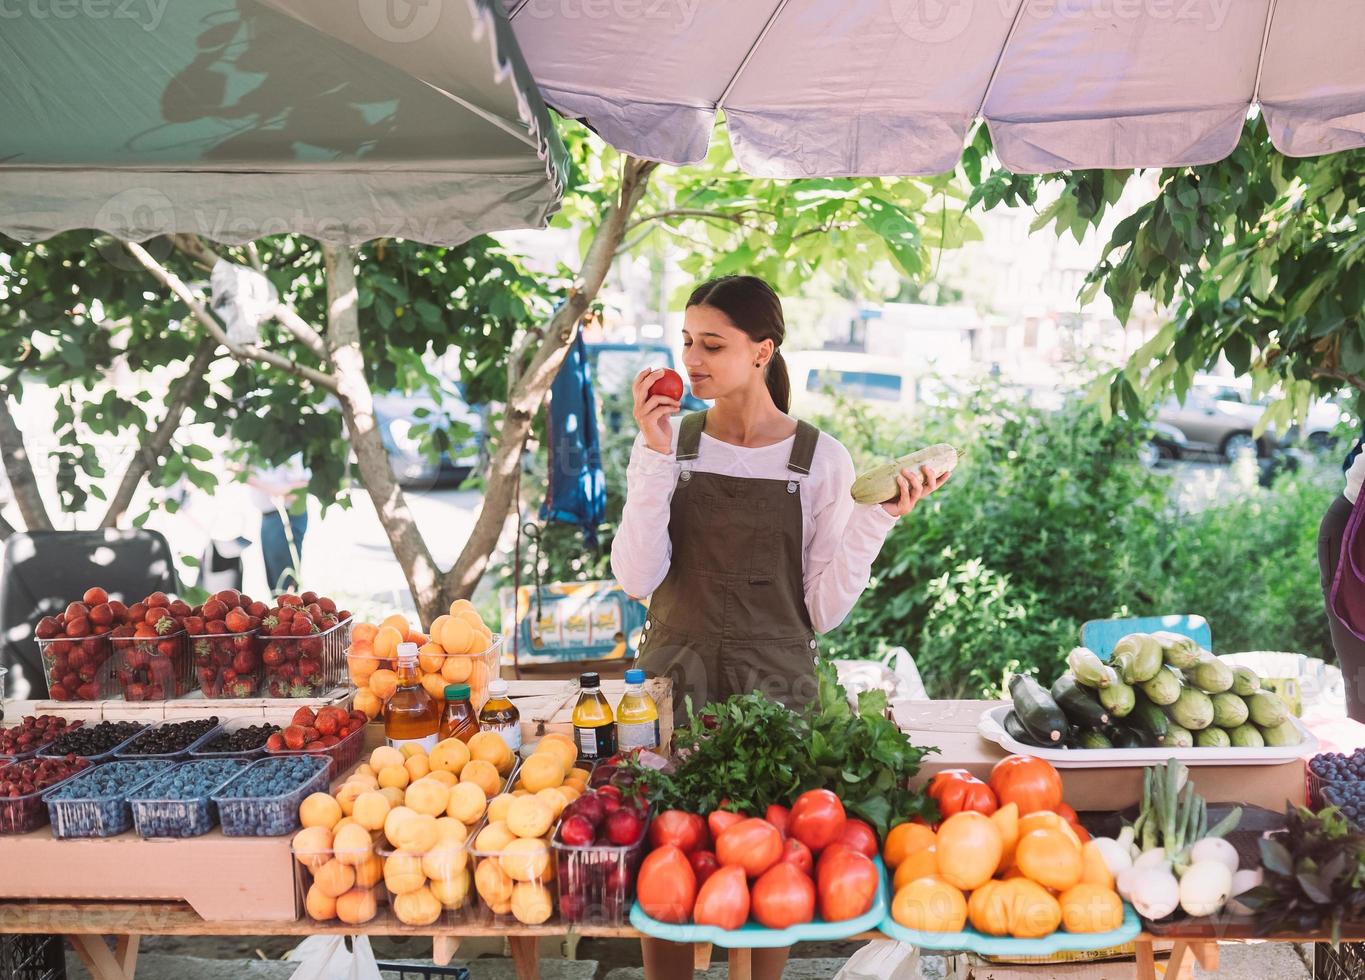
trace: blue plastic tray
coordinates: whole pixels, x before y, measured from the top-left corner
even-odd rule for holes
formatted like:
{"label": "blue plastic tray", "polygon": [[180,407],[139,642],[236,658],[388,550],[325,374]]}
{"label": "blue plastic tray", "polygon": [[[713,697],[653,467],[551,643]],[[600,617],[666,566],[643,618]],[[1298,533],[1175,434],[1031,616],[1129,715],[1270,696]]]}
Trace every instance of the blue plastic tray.
{"label": "blue plastic tray", "polygon": [[1120,946],[1133,941],[1141,932],[1140,920],[1132,906],[1125,902],[1123,923],[1117,930],[1101,933],[1069,933],[1061,930],[1041,939],[1020,939],[987,935],[972,928],[953,933],[928,932],[908,929],[898,924],[887,914],[877,928],[890,938],[925,949],[948,951],[969,951],[988,956],[1044,956],[1062,952],[1088,951]]}
{"label": "blue plastic tray", "polygon": [[708,943],[725,948],[783,948],[798,942],[821,941],[839,941],[876,928],[889,917],[888,894],[888,875],[880,857],[874,859],[879,874],[879,885],[871,908],[863,915],[846,921],[828,922],[818,918],[811,922],[778,930],[768,929],[752,921],[736,930],[725,930],[718,927],[692,924],[678,925],[660,922],[647,915],[637,901],[631,909],[630,923],[638,931],[651,937],[679,943]]}

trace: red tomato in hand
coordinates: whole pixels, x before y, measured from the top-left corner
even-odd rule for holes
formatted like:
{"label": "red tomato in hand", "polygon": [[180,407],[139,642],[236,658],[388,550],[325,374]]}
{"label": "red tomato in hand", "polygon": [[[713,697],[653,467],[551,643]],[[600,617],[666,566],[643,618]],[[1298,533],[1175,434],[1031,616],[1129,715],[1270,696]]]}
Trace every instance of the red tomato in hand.
{"label": "red tomato in hand", "polygon": [[1061,778],[1055,768],[1045,760],[1023,755],[1012,755],[998,762],[991,772],[990,787],[995,793],[1000,805],[1017,804],[1020,816],[1039,811],[1056,811],[1063,799]]}
{"label": "red tomato in hand", "polygon": [[708,844],[706,823],[700,815],[678,810],[666,810],[655,817],[651,825],[649,837],[651,846],[655,848],[668,844],[676,846],[689,854]]}
{"label": "red tomato in hand", "polygon": [[993,790],[966,770],[955,769],[943,771],[935,775],[928,786],[927,794],[938,803],[940,814],[943,819],[962,811],[971,810],[990,815],[998,809],[998,802]]}
{"label": "red tomato in hand", "polygon": [[834,793],[825,789],[815,789],[802,794],[796,800],[791,809],[788,825],[788,834],[804,843],[814,852],[818,852],[839,839],[847,819],[842,803]]}
{"label": "red tomato in hand", "polygon": [[804,844],[793,838],[788,838],[785,843],[781,862],[793,864],[805,874],[813,875],[813,857],[809,848]]}
{"label": "red tomato in hand", "polygon": [[710,925],[729,930],[737,929],[747,921],[750,907],[750,896],[744,869],[738,866],[722,867],[709,877],[698,893],[693,912],[693,919],[697,924]]}
{"label": "red tomato in hand", "polygon": [[716,838],[716,856],[722,866],[740,866],[751,877],[758,877],[781,859],[783,846],[781,836],[772,825],[758,818],[748,818],[726,829]]}
{"label": "red tomato in hand", "polygon": [[716,871],[721,867],[714,852],[707,850],[696,850],[689,854],[688,858],[696,877],[696,883],[699,888]]}
{"label": "red tomato in hand", "polygon": [[817,888],[821,917],[827,921],[845,921],[866,913],[874,902],[879,882],[876,866],[867,856],[844,846],[834,846],[822,855],[817,870]]}
{"label": "red tomato in hand", "polygon": [[879,849],[877,834],[873,828],[863,820],[855,818],[848,818],[838,841],[869,857],[875,857]]}
{"label": "red tomato in hand", "polygon": [[651,917],[661,922],[686,923],[691,916],[697,896],[696,877],[685,853],[676,846],[666,845],[651,852],[641,864],[636,886],[637,898],[643,910]]}
{"label": "red tomato in hand", "polygon": [[710,813],[706,818],[706,822],[713,840],[718,840],[721,833],[726,829],[746,819],[746,814],[718,809]]}
{"label": "red tomato in hand", "polygon": [[664,368],[662,376],[651,385],[647,393],[647,397],[653,397],[659,395],[675,401],[680,400],[683,394],[684,387],[681,376],[672,369]]}
{"label": "red tomato in hand", "polygon": [[768,870],[752,885],[751,904],[754,918],[766,928],[781,929],[811,921],[814,915],[816,888],[810,877],[793,864],[783,861]]}
{"label": "red tomato in hand", "polygon": [[766,810],[764,818],[776,828],[785,840],[788,835],[787,831],[790,811],[786,807],[776,804],[772,804]]}

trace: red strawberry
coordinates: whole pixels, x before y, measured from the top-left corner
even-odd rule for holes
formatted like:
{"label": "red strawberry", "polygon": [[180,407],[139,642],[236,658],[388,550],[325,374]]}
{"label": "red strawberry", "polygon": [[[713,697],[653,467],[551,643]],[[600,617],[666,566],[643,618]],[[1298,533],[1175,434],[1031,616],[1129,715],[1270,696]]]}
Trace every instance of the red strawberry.
{"label": "red strawberry", "polygon": [[65,609],[63,615],[68,621],[75,618],[82,617],[87,617],[89,613],[89,607],[83,603],[79,602],[72,602]]}
{"label": "red strawberry", "polygon": [[145,601],[147,605],[153,607],[160,607],[164,608],[169,606],[170,601],[168,597],[164,592],[157,591],[150,594]]}
{"label": "red strawberry", "polygon": [[188,634],[194,636],[200,636],[205,634],[206,628],[206,622],[202,616],[189,615],[184,618],[182,625]]}
{"label": "red strawberry", "polygon": [[239,591],[231,589],[225,589],[215,594],[212,598],[220,602],[227,608],[231,608],[240,605],[242,600],[242,595]]}
{"label": "red strawberry", "polygon": [[79,687],[77,693],[79,699],[89,701],[97,700],[99,696],[99,688],[97,684],[93,683],[86,683]]}
{"label": "red strawberry", "polygon": [[314,726],[316,721],[316,713],[311,709],[307,707],[299,707],[291,720],[291,724],[303,727],[307,727]]}
{"label": "red strawberry", "polygon": [[306,591],[301,594],[300,598],[305,605],[314,603],[318,601],[318,594],[312,591]]}
{"label": "red strawberry", "polygon": [[324,613],[335,614],[337,610],[336,603],[332,599],[325,597],[318,598],[318,604]]}
{"label": "red strawberry", "polygon": [[228,609],[224,604],[216,599],[210,599],[202,605],[201,613],[206,620],[220,620],[224,619],[227,613]]}
{"label": "red strawberry", "polygon": [[336,735],[341,727],[336,716],[327,709],[319,712],[315,722],[315,726],[318,732],[325,736],[332,735]]}
{"label": "red strawberry", "polygon": [[138,602],[127,608],[124,621],[130,624],[134,624],[144,621],[148,607],[146,603],[142,602]]}
{"label": "red strawberry", "polygon": [[305,741],[305,745],[310,745],[321,739],[321,733],[315,727],[309,726],[304,728]]}
{"label": "red strawberry", "polygon": [[270,735],[267,740],[266,745],[268,750],[277,752],[283,750],[285,746],[282,734],[277,732]]}
{"label": "red strawberry", "polygon": [[251,603],[248,609],[250,615],[263,620],[269,613],[270,609],[266,603],[260,601],[256,601]]}
{"label": "red strawberry", "polygon": [[83,615],[72,618],[68,618],[64,631],[66,636],[74,638],[87,636],[90,632],[90,626],[89,619]]}
{"label": "red strawberry", "polygon": [[96,605],[105,604],[109,601],[107,592],[103,589],[98,587],[92,587],[85,592],[82,601],[88,606],[92,607]]}
{"label": "red strawberry", "polygon": [[90,622],[98,629],[107,629],[112,625],[114,618],[113,610],[108,603],[100,603],[91,608],[89,615]]}
{"label": "red strawberry", "polygon": [[205,628],[207,635],[222,635],[228,633],[226,623],[221,619],[206,621]]}
{"label": "red strawberry", "polygon": [[235,608],[227,612],[224,621],[228,630],[233,633],[242,633],[247,631],[250,627],[249,617],[245,611],[239,608]]}
{"label": "red strawberry", "polygon": [[190,615],[192,611],[190,606],[182,600],[176,599],[170,603],[168,608],[171,615],[182,619]]}
{"label": "red strawberry", "polygon": [[35,634],[38,639],[50,639],[61,635],[63,631],[63,623],[54,616],[45,616],[39,622],[35,628]]}
{"label": "red strawberry", "polygon": [[128,611],[128,607],[120,601],[111,599],[108,603],[112,610],[116,621],[121,621],[125,619]]}
{"label": "red strawberry", "polygon": [[277,597],[277,604],[282,607],[287,606],[300,607],[304,604],[302,599],[297,595],[290,593],[286,593]]}
{"label": "red strawberry", "polygon": [[65,687],[61,683],[52,685],[49,689],[49,696],[52,700],[61,701],[73,700]]}
{"label": "red strawberry", "polygon": [[295,750],[303,749],[306,740],[305,729],[298,725],[292,724],[283,729],[282,734],[285,745],[288,749]]}

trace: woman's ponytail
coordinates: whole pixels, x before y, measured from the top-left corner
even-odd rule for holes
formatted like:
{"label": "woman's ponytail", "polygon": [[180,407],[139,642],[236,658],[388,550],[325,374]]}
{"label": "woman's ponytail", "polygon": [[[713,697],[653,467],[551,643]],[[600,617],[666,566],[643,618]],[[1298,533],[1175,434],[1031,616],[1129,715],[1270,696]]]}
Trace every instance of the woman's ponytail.
{"label": "woman's ponytail", "polygon": [[765,380],[768,391],[778,409],[785,414],[789,412],[791,394],[789,372],[780,351],[775,348],[765,371]]}

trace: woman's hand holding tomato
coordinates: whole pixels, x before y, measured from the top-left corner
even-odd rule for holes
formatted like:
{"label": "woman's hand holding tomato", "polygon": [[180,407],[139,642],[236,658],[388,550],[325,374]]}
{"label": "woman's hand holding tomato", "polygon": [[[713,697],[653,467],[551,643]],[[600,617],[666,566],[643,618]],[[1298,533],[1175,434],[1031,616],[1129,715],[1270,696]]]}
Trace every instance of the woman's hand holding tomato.
{"label": "woman's hand holding tomato", "polygon": [[[664,455],[673,452],[671,416],[681,409],[681,380],[675,371],[660,368],[642,370],[636,377],[632,385],[633,405],[633,416],[642,434],[645,446]],[[672,383],[673,378],[677,379],[676,387]],[[676,397],[670,397],[676,389]]]}

